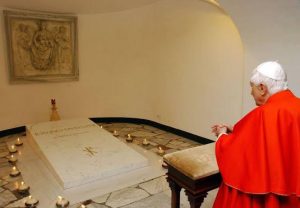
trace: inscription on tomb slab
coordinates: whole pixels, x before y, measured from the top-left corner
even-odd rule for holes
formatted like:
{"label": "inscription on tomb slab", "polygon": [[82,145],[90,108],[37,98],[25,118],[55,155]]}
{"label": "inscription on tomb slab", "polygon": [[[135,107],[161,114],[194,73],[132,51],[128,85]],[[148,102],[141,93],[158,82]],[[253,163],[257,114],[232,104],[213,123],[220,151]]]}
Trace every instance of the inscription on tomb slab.
{"label": "inscription on tomb slab", "polygon": [[131,148],[121,141],[114,137],[108,132],[97,125],[88,119],[75,119],[71,120],[64,120],[41,123],[26,126],[27,130],[27,134],[31,143],[52,173],[58,181],[65,189],[92,182],[96,180],[100,180],[120,174],[142,168],[148,165],[148,160],[143,156]]}

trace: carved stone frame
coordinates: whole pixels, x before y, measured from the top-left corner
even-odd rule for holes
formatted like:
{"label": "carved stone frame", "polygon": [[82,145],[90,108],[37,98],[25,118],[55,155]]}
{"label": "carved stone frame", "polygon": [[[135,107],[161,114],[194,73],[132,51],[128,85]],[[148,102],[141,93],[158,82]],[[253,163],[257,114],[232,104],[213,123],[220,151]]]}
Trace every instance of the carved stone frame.
{"label": "carved stone frame", "polygon": [[49,82],[70,81],[79,80],[78,60],[77,19],[76,16],[47,13],[24,12],[4,10],[5,27],[6,31],[9,71],[10,83],[37,82]]}

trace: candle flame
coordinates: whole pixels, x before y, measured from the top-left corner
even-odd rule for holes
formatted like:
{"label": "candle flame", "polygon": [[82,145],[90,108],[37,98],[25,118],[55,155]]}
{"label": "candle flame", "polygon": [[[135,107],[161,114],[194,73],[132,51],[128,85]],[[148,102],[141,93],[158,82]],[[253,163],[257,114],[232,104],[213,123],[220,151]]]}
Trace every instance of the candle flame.
{"label": "candle flame", "polygon": [[60,196],[58,196],[58,201],[61,202],[63,198]]}
{"label": "candle flame", "polygon": [[20,142],[20,138],[17,138],[17,141]]}
{"label": "candle flame", "polygon": [[85,205],[81,205],[81,208],[85,208],[86,206]]}
{"label": "candle flame", "polygon": [[11,149],[14,149],[16,147],[13,145],[11,145]]}
{"label": "candle flame", "polygon": [[32,196],[30,195],[29,194],[28,199],[32,199]]}
{"label": "candle flame", "polygon": [[16,167],[14,165],[12,169],[14,172],[16,169]]}
{"label": "candle flame", "polygon": [[14,158],[14,155],[11,155],[11,158]]}
{"label": "candle flame", "polygon": [[128,138],[131,138],[131,136],[132,135],[128,134]]}
{"label": "candle flame", "polygon": [[[25,184],[24,183],[22,180],[21,185],[21,186]],[[31,196],[30,195],[30,197],[31,197]]]}
{"label": "candle flame", "polygon": [[159,149],[161,152],[162,149],[159,145]]}
{"label": "candle flame", "polygon": [[146,138],[143,140],[143,144],[145,145],[148,145],[149,143]]}

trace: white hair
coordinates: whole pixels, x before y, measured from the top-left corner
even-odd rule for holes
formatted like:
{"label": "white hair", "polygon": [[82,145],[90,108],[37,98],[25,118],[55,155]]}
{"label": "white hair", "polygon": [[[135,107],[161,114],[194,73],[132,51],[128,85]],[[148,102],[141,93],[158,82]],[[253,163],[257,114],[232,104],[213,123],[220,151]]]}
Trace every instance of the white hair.
{"label": "white hair", "polygon": [[287,89],[288,88],[288,84],[286,76],[285,77],[283,80],[276,80],[268,77],[264,75],[255,69],[254,69],[251,77],[250,82],[257,86],[257,85],[262,84],[266,86],[267,87],[270,94],[271,95],[275,94],[276,93]]}

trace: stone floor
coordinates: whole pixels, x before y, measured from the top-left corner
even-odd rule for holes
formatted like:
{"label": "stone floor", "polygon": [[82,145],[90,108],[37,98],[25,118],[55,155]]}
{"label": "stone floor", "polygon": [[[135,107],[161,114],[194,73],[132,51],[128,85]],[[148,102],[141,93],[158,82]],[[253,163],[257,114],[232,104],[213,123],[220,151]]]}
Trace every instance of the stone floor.
{"label": "stone floor", "polygon": [[[72,208],[82,207],[95,208],[170,208],[170,196],[171,194],[165,176],[161,176],[145,182],[119,190],[75,204],[70,206]],[[125,123],[99,123],[98,125],[115,135],[119,139],[125,141],[129,134],[133,139],[133,143],[142,147],[148,151],[151,151],[156,154],[159,146],[168,153],[193,147],[201,145],[201,144],[179,136],[150,126]],[[17,191],[18,184],[22,181],[22,174],[16,177],[9,176],[14,164],[17,168],[19,163],[13,164],[9,163],[8,159],[10,155],[7,145],[8,141],[16,140],[17,136],[24,140],[24,133],[0,138],[0,207],[9,208],[25,207],[24,202],[28,199],[29,192],[21,194]],[[207,208],[211,207],[217,190],[214,190],[209,193],[202,207]],[[189,207],[186,197],[183,191],[181,193],[181,207],[185,208]],[[144,145],[143,142],[146,138],[150,145]]]}

